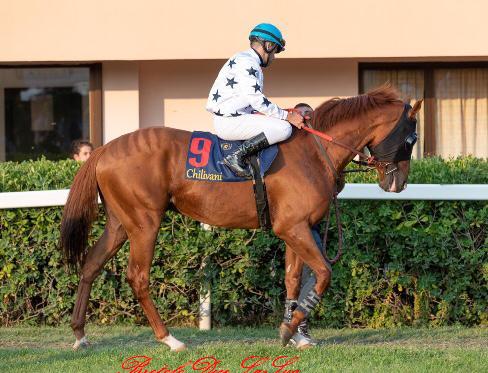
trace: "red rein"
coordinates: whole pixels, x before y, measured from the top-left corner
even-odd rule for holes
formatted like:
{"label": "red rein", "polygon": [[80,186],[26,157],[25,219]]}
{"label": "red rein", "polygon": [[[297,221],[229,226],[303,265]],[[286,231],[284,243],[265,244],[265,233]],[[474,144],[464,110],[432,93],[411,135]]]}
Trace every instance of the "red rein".
{"label": "red rein", "polygon": [[[315,130],[312,128],[305,125],[302,129],[327,141],[347,149],[365,159],[368,165],[377,166],[382,166],[382,162],[378,162],[374,157],[366,155],[365,153],[358,151],[350,146],[346,144],[340,142],[336,140],[330,136],[322,132]],[[291,109],[286,109],[286,111],[291,112],[295,112],[301,115],[303,114],[298,110],[293,108]],[[303,120],[307,120],[311,119],[308,115]]]}

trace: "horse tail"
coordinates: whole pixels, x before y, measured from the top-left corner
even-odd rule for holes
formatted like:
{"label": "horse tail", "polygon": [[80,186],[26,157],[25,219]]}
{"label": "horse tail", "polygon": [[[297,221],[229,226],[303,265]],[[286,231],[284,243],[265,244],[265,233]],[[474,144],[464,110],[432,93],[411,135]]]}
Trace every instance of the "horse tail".
{"label": "horse tail", "polygon": [[59,244],[64,256],[65,260],[70,268],[75,270],[83,264],[87,251],[88,238],[93,220],[95,220],[98,210],[98,202],[97,198],[98,186],[96,178],[96,167],[99,159],[104,151],[104,147],[100,147],[93,152],[89,158],[81,167],[74,178],[63,213],[61,224],[61,231]]}

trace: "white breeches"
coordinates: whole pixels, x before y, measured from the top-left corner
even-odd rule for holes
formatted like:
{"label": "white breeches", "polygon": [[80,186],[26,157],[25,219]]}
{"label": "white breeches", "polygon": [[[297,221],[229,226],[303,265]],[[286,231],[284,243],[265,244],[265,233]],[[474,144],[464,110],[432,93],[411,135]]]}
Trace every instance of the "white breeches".
{"label": "white breeches", "polygon": [[267,116],[256,114],[245,114],[235,117],[226,117],[214,116],[214,123],[215,133],[221,138],[225,140],[246,140],[263,132],[265,135],[270,145],[285,140],[291,136],[292,132],[292,127],[286,120],[282,120]]}

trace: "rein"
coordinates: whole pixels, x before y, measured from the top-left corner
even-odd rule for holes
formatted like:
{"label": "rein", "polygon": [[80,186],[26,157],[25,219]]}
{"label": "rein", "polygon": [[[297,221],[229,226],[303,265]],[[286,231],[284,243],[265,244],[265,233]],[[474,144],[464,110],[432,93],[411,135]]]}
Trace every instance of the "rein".
{"label": "rein", "polygon": [[334,206],[335,213],[338,232],[338,252],[334,258],[330,259],[327,254],[327,243],[330,219],[330,208],[329,206],[328,215],[326,221],[326,226],[322,241],[322,252],[326,261],[333,265],[339,260],[343,252],[343,239],[340,208],[337,198],[338,194],[337,187],[340,177],[325,149],[323,145],[319,140],[318,137],[323,138],[330,142],[335,143],[333,138],[321,132],[312,129],[309,123],[305,123],[307,127],[302,128],[313,134],[313,137],[316,142],[323,157],[326,161],[333,172],[336,179],[336,183],[334,189],[332,199]]}
{"label": "rein", "polygon": [[[316,135],[317,136],[333,144],[337,145],[346,149],[359,156],[361,158],[366,160],[364,161],[352,161],[357,164],[364,165],[372,167],[384,167],[388,166],[391,162],[384,162],[376,160],[374,156],[369,156],[363,152],[361,152],[348,145],[336,140],[330,136],[326,134],[319,131],[313,129],[307,122],[306,125],[308,127],[303,127],[304,130],[314,135],[314,139]],[[319,142],[321,148],[323,148],[322,144]],[[354,171],[357,172],[366,172],[364,171]],[[335,170],[333,171],[337,174]],[[345,171],[342,172],[345,173]]]}

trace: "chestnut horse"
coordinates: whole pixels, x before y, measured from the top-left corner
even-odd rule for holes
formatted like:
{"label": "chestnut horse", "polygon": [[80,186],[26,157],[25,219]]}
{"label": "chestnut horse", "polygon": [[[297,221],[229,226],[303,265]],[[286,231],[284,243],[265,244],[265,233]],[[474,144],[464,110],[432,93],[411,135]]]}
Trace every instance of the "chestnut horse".
{"label": "chestnut horse", "polygon": [[[166,210],[172,209],[201,222],[218,227],[255,229],[259,226],[251,180],[237,183],[198,181],[185,178],[185,162],[191,133],[171,128],[156,127],[139,130],[122,136],[95,150],[76,175],[63,213],[60,243],[68,263],[74,268],[81,267],[79,285],[71,323],[76,339],[74,349],[88,344],[84,331],[86,311],[92,284],[108,260],[114,256],[126,240],[130,240],[130,249],[127,278],[148,319],[157,339],[176,351],[185,350],[185,345],[170,334],[150,297],[149,286],[149,273],[161,220]],[[335,170],[324,161],[320,148],[311,134],[298,129],[289,140],[279,144],[279,154],[265,178],[274,233],[286,243],[286,290],[288,299],[297,299],[300,285],[300,273],[304,262],[312,269],[316,282],[294,313],[290,323],[282,323],[280,330],[282,343],[286,344],[296,331],[299,324],[318,303],[331,280],[331,270],[313,238],[310,227],[320,221],[328,210],[336,183],[336,177],[354,157],[353,152],[343,147],[320,140],[331,160]],[[403,113],[404,105],[396,91],[388,85],[359,96],[326,101],[314,111],[312,123],[314,128],[357,150],[376,146],[392,132]],[[405,188],[409,171],[409,160],[394,162],[390,171],[378,166],[379,185],[384,191],[399,192]],[[91,249],[86,248],[91,223],[96,217],[98,192],[106,211],[107,220],[104,233]],[[419,102],[407,113],[412,119],[420,107]]]}

